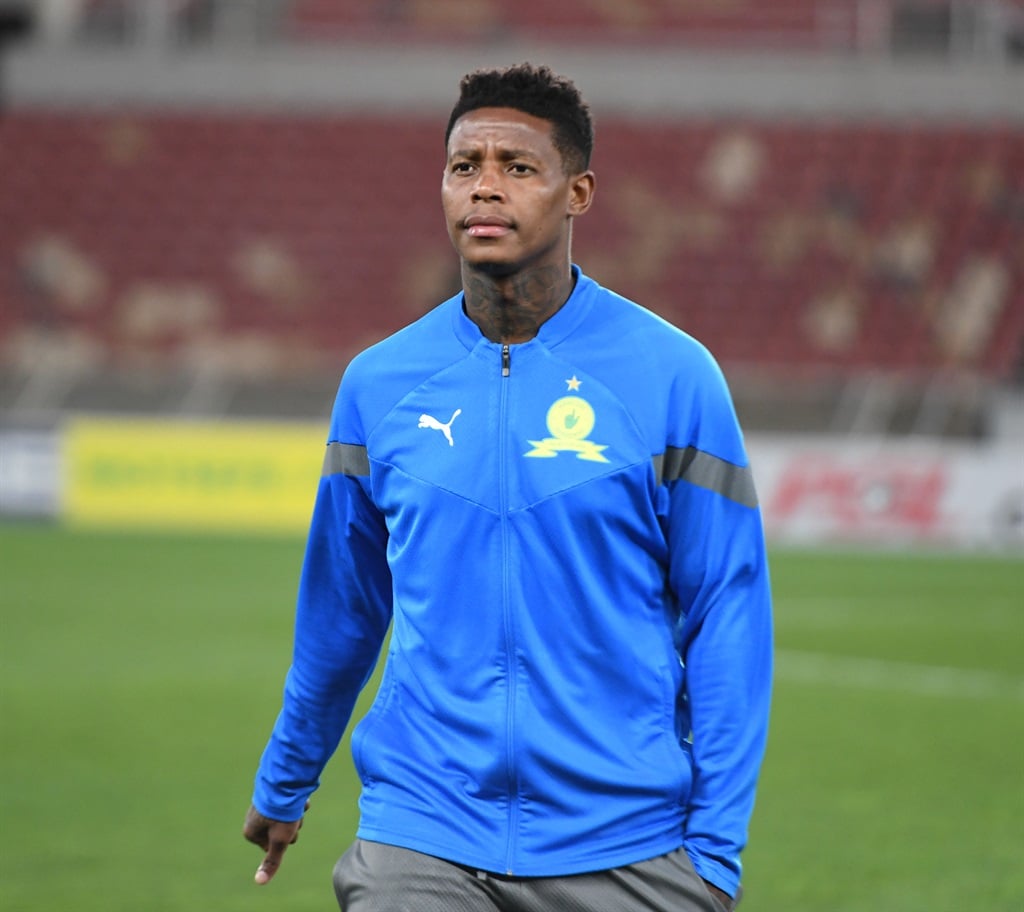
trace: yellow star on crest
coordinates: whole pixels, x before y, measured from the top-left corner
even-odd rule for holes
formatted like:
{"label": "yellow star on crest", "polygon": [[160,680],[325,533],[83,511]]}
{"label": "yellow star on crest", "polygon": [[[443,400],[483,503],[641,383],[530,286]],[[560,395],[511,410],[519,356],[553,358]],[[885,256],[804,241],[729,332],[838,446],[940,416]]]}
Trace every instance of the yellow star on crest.
{"label": "yellow star on crest", "polygon": [[582,381],[580,381],[574,374],[574,376],[566,381],[568,390],[573,391],[579,390]]}

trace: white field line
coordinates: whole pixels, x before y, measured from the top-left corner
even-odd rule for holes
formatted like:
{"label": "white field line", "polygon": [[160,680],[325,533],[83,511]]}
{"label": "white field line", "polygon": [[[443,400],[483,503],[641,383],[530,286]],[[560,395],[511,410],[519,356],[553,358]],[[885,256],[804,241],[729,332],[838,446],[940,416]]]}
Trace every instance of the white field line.
{"label": "white field line", "polygon": [[988,699],[1000,698],[1024,702],[1024,678],[986,670],[924,665],[878,659],[779,649],[776,653],[776,678],[782,681],[813,684],[823,684],[906,693],[925,696]]}
{"label": "white field line", "polygon": [[[869,623],[872,627],[888,627],[903,628],[921,613],[915,608],[903,610],[891,610],[890,606],[880,607],[866,604],[863,598],[838,596],[829,598],[790,596],[776,606],[776,615],[779,620],[790,624],[797,623],[803,628],[807,627],[829,629],[848,624],[853,620]],[[1003,631],[1016,620],[1019,613],[1018,603],[1008,600],[986,599],[985,603],[972,608],[969,627],[971,631],[986,630]],[[963,622],[959,619],[947,619],[950,632],[955,632],[954,624]]]}

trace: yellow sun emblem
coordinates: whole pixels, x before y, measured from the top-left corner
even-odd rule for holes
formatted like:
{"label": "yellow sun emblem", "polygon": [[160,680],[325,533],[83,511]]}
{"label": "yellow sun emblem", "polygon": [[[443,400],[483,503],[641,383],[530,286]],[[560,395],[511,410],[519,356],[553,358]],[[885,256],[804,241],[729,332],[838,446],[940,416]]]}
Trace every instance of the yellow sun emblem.
{"label": "yellow sun emblem", "polygon": [[563,451],[575,452],[579,459],[600,462],[609,462],[602,452],[608,445],[600,445],[586,439],[594,428],[595,414],[591,405],[585,400],[577,396],[565,396],[555,401],[547,411],[546,424],[551,436],[542,440],[530,440],[533,449],[523,455],[530,457],[551,458]]}

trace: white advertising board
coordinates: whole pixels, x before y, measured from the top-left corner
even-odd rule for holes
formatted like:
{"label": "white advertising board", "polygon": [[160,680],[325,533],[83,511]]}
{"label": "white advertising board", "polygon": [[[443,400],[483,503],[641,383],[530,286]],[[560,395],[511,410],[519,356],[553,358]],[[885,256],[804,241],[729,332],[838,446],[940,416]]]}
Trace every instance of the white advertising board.
{"label": "white advertising board", "polygon": [[847,544],[872,546],[917,545],[958,548],[1024,551],[1024,447],[1005,443],[995,445],[926,440],[868,440],[861,438],[782,437],[754,436],[747,441],[769,538],[776,543],[806,545]]}
{"label": "white advertising board", "polygon": [[61,436],[59,431],[2,430],[0,434],[0,515],[23,517],[54,517],[60,511],[62,470],[60,446]]}

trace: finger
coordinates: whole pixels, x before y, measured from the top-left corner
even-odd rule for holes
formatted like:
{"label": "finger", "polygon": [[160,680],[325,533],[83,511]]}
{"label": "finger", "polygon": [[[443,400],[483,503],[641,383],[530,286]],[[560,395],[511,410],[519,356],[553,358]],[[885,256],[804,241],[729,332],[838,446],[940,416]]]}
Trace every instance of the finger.
{"label": "finger", "polygon": [[246,815],[242,832],[245,839],[261,848],[266,852],[269,848],[269,827],[272,822],[251,807]]}
{"label": "finger", "polygon": [[258,868],[254,878],[257,885],[264,885],[268,883],[276,873],[280,865],[280,858],[274,859],[269,852]]}
{"label": "finger", "polygon": [[269,882],[277,872],[282,862],[284,853],[290,843],[285,841],[275,840],[270,843],[270,847],[265,857],[256,872],[255,880],[258,885],[263,885]]}
{"label": "finger", "polygon": [[269,841],[266,829],[256,830],[250,830],[247,826],[243,831],[243,836],[245,840],[260,847],[265,852],[269,850]]}

